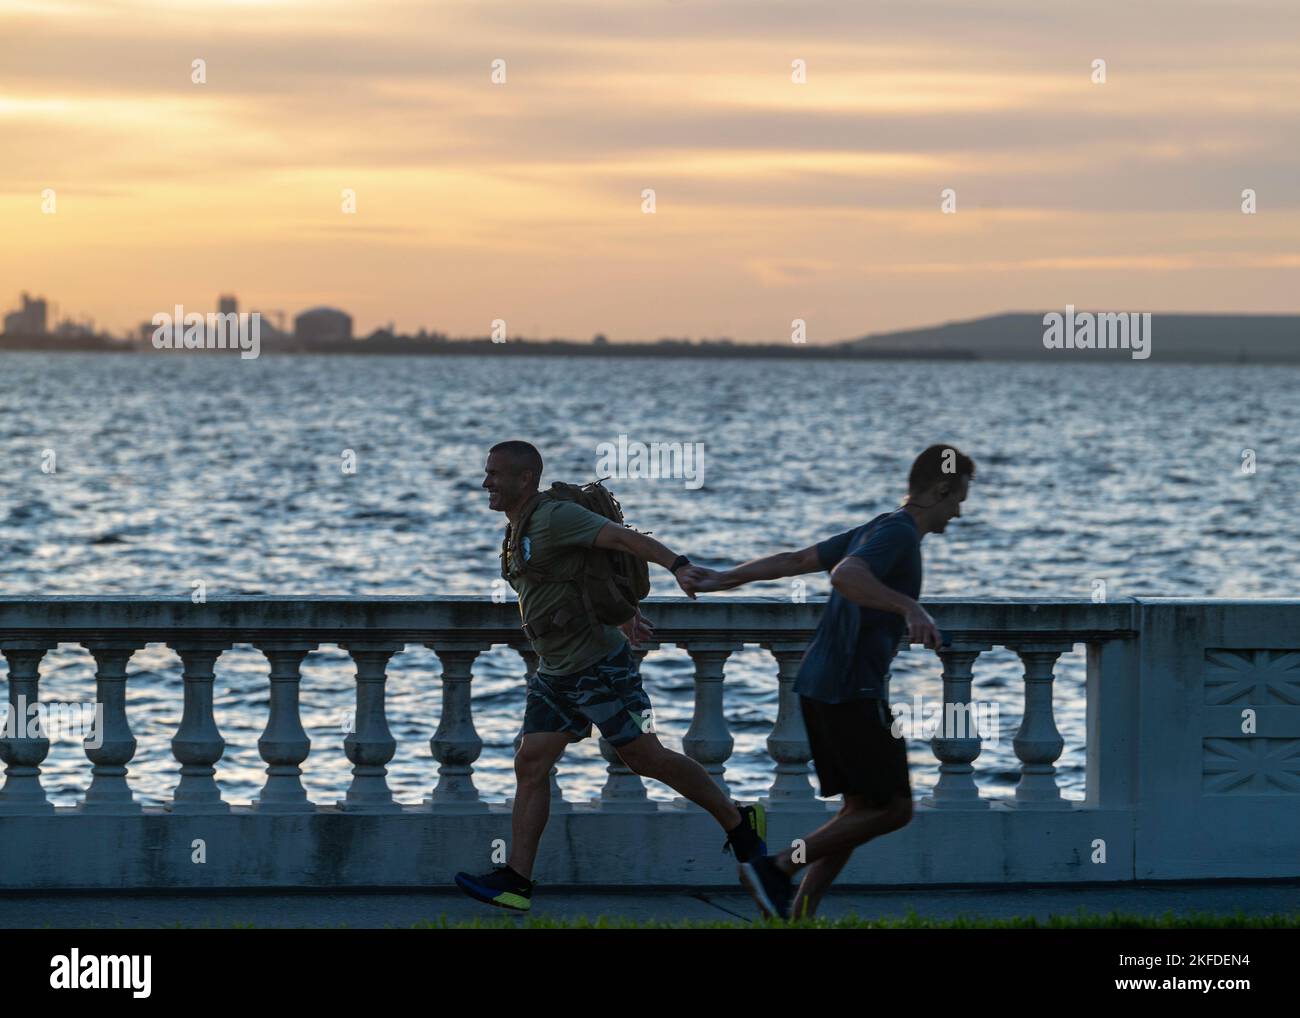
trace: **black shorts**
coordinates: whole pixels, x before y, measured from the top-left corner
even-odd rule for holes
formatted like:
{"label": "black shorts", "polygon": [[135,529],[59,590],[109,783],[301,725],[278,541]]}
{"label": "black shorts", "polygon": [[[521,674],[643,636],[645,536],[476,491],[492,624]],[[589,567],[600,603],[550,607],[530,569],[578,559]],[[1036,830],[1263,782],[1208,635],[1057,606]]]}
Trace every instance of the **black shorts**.
{"label": "black shorts", "polygon": [[885,807],[898,797],[912,798],[905,739],[892,735],[892,715],[883,699],[864,699],[835,704],[813,700],[800,696],[801,709],[823,798],[845,793],[866,796],[871,805]]}

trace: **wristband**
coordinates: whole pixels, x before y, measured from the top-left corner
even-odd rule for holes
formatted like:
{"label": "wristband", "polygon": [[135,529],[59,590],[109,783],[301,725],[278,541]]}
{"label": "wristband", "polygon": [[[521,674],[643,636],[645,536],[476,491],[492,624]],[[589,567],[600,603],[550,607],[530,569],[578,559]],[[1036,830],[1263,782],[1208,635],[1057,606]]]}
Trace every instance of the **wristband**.
{"label": "wristband", "polygon": [[676,571],[686,565],[690,565],[691,563],[688,557],[684,555],[678,555],[673,561],[668,570],[675,575]]}

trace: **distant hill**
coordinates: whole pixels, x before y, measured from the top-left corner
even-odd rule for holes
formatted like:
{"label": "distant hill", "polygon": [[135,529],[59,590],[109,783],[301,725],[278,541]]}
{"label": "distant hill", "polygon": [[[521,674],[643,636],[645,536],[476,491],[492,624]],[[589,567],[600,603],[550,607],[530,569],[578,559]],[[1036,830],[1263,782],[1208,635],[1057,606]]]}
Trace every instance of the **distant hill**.
{"label": "distant hill", "polygon": [[[840,344],[846,348],[859,352],[907,350],[916,356],[973,356],[981,359],[1044,360],[1067,358],[1080,361],[1132,359],[1132,349],[1050,349],[1044,346],[1044,312],[1030,313],[1009,313],[909,330],[872,334]],[[1232,315],[1152,313],[1150,324],[1150,361],[1229,362],[1300,362],[1300,315]],[[1091,308],[1075,308],[1076,319]],[[1052,309],[1062,315],[1065,309]]]}

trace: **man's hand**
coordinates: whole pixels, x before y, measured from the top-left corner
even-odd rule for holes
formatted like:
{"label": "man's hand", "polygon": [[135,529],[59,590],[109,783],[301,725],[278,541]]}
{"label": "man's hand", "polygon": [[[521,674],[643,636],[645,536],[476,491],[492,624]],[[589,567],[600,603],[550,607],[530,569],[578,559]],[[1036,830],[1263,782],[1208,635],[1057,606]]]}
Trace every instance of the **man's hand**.
{"label": "man's hand", "polygon": [[701,572],[708,572],[698,567],[690,564],[681,566],[673,575],[679,586],[686,595],[694,600],[698,582]]}
{"label": "man's hand", "polygon": [[941,644],[941,637],[937,626],[932,617],[924,610],[919,603],[915,603],[908,611],[904,617],[908,629],[909,643],[913,644],[920,643],[930,649],[937,650]]}
{"label": "man's hand", "polygon": [[639,647],[642,641],[649,641],[653,639],[655,631],[653,625],[642,615],[638,609],[632,618],[619,627],[628,639],[632,647]]}
{"label": "man's hand", "polygon": [[725,573],[697,566],[693,566],[681,571],[683,573],[690,572],[689,581],[694,592],[713,592],[728,589]]}
{"label": "man's hand", "polygon": [[697,592],[706,592],[724,589],[719,583],[720,573],[697,565],[687,565],[678,570],[674,575],[681,589],[693,598]]}

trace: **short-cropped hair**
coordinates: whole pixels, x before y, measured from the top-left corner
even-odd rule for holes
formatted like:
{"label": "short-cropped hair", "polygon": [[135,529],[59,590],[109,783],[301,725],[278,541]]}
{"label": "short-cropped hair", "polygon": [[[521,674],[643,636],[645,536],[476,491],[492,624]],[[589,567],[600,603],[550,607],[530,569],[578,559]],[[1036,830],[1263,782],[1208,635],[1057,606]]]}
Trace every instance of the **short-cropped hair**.
{"label": "short-cropped hair", "polygon": [[496,444],[489,450],[489,454],[500,453],[508,457],[517,468],[533,471],[535,475],[539,480],[543,471],[543,460],[538,450],[530,443],[518,440],[511,440]]}
{"label": "short-cropped hair", "polygon": [[910,494],[920,494],[937,482],[947,479],[954,480],[959,477],[973,478],[976,470],[974,461],[950,444],[937,444],[929,447],[916,457],[910,469],[908,480],[908,489]]}

